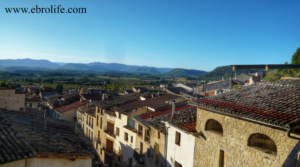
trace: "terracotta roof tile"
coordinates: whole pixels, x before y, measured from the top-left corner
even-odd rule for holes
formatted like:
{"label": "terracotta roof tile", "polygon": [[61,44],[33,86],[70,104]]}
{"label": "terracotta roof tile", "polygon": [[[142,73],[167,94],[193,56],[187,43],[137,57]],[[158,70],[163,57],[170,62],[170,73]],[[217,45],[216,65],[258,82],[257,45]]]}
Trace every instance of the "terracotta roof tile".
{"label": "terracotta roof tile", "polygon": [[42,112],[29,112],[9,111],[1,109],[0,110],[0,164],[22,159],[37,157],[46,158],[50,157],[57,158],[64,158],[68,159],[77,157],[86,158],[92,158],[94,155],[88,151],[94,147],[88,140],[80,129],[78,129],[76,135],[73,131],[74,127],[74,123],[49,117],[47,119],[47,129],[45,132],[43,129],[44,120]]}
{"label": "terracotta roof tile", "polygon": [[260,83],[254,84],[237,89],[205,99],[198,100],[195,104],[196,104],[205,108],[209,108],[217,110],[231,114],[240,116],[284,127],[289,125],[292,122],[300,118],[300,105],[299,101],[300,97],[300,91],[298,83],[300,83],[300,81],[289,81],[285,80],[274,83]]}
{"label": "terracotta roof tile", "polygon": [[32,96],[26,99],[27,102],[41,102],[42,101],[40,96],[38,95],[34,95],[36,96]]}
{"label": "terracotta roof tile", "polygon": [[78,102],[71,103],[73,104],[63,105],[59,107],[54,109],[55,111],[59,113],[63,113],[68,111],[79,107],[80,106],[85,105],[89,102],[83,101],[85,102],[76,101]]}
{"label": "terracotta roof tile", "polygon": [[[142,114],[138,116],[144,120],[147,119],[149,119],[152,114],[153,118],[156,117],[170,113],[172,113],[172,108],[168,109],[160,111],[148,113]],[[182,105],[184,106],[175,107],[175,111],[179,111],[187,108],[191,108],[193,106],[187,105]]]}

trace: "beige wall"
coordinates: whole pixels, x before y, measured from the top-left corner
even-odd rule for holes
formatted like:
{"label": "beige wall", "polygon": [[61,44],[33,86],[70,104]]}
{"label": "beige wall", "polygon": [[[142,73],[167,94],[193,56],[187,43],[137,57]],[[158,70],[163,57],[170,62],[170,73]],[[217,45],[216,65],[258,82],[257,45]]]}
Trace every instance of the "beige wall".
{"label": "beige wall", "polygon": [[60,114],[61,115],[61,119],[64,120],[73,122],[75,117],[76,117],[76,110],[78,109],[72,109],[68,111]]}
{"label": "beige wall", "polygon": [[[159,167],[163,164],[164,167],[165,167],[165,134],[160,132],[160,139],[158,139],[158,131],[152,127],[151,126],[150,136],[151,154],[153,154],[153,159],[150,157],[145,156],[147,160],[150,164],[148,165],[152,166],[159,166]],[[155,162],[155,144],[158,144],[159,146],[159,161],[158,165]]]}
{"label": "beige wall", "polygon": [[[225,167],[230,167],[241,166],[248,167],[252,166],[259,167],[266,167],[281,166],[297,142],[297,140],[287,137],[287,132],[254,123],[215,113],[197,108],[197,132],[201,131],[205,137],[196,138],[195,144],[194,167],[206,166],[217,167],[219,164],[219,158],[220,150],[224,150],[225,163]],[[266,135],[274,141],[277,147],[277,155],[273,155],[265,153],[247,145],[248,139],[253,133],[261,133]],[[205,122],[210,119],[214,119],[220,123],[223,128],[223,136],[209,131],[205,131]]]}
{"label": "beige wall", "polygon": [[30,102],[26,102],[26,107],[30,107],[30,105],[30,103],[33,105],[31,107],[34,108],[38,108],[38,104],[41,104],[43,102]]}
{"label": "beige wall", "polygon": [[25,94],[15,94],[15,89],[11,89],[7,90],[8,89],[2,90],[0,88],[0,108],[5,108],[9,110],[10,110],[20,111],[21,108],[23,108],[23,111],[25,111]]}
{"label": "beige wall", "polygon": [[63,159],[45,158],[33,158],[29,159],[25,159],[1,165],[1,167],[92,167],[92,160],[91,158],[87,159],[77,159],[74,161],[68,160],[70,159]]}

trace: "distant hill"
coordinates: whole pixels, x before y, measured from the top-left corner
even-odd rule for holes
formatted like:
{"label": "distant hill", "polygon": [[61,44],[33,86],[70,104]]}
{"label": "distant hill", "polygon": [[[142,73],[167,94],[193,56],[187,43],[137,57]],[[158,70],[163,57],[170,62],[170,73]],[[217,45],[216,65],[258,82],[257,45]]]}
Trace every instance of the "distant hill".
{"label": "distant hill", "polygon": [[66,64],[68,63],[60,62],[53,62],[61,66],[65,65]]}
{"label": "distant hill", "polygon": [[230,67],[231,66],[221,66],[214,69],[214,70],[199,76],[198,75],[198,79],[205,80],[221,80],[223,75],[224,78],[231,78],[235,77],[235,72],[236,74],[236,75],[252,73],[260,71],[264,71],[262,70],[236,70],[234,73],[232,70]]}
{"label": "distant hill", "polygon": [[149,73],[154,74],[159,73],[161,73],[154,68],[152,67],[127,67],[120,70],[120,71],[124,72],[139,73]]}
{"label": "distant hill", "polygon": [[[134,69],[138,68],[142,70],[143,71],[151,71],[147,73],[156,73],[156,71],[160,73],[163,73],[171,71],[174,68],[159,68],[155,67],[141,66],[132,65],[128,65],[117,63],[105,63],[99,62],[95,62],[93,63],[92,63],[87,64],[91,66],[94,65],[101,65],[107,69],[109,70],[116,71],[135,71]],[[156,70],[151,72],[152,71],[148,69],[151,68],[152,68]],[[128,68],[130,67],[137,67],[135,68]],[[144,68],[146,69],[143,69]]]}
{"label": "distant hill", "polygon": [[59,68],[59,69],[72,70],[82,70],[97,71],[107,71],[107,69],[100,65],[94,65],[90,66],[86,64],[74,63],[68,63],[60,67]]}
{"label": "distant hill", "polygon": [[176,68],[166,73],[163,74],[166,75],[177,77],[193,76],[196,76],[201,75],[206,73],[205,71],[197,70],[184,69],[180,68]]}
{"label": "distant hill", "polygon": [[12,72],[26,70],[32,70],[39,71],[50,70],[46,68],[37,67],[33,67],[19,66],[11,66],[9,67],[4,67],[0,68],[0,71],[5,71]]}
{"label": "distant hill", "polygon": [[12,66],[16,66],[31,67],[35,67],[50,68],[52,69],[60,67],[60,65],[49,61],[47,60],[43,60],[25,59],[4,59],[0,60],[0,66],[8,67]]}

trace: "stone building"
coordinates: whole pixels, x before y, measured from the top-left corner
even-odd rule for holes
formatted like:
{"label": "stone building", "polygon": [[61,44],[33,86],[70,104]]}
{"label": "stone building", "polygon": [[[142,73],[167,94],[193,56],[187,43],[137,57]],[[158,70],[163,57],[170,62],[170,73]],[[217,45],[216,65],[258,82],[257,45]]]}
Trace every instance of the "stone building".
{"label": "stone building", "polygon": [[114,111],[110,111],[112,107],[118,106],[130,103],[135,101],[139,99],[144,94],[138,93],[132,93],[132,94],[121,96],[116,97],[113,99],[106,99],[103,101],[97,102],[95,103],[96,109],[96,116],[97,120],[96,133],[97,138],[97,142],[93,144],[95,144],[102,163],[111,166],[116,165],[113,163],[116,156],[118,159],[118,156],[114,154],[119,153],[119,149],[115,151],[114,150],[114,140],[116,139],[115,128],[116,130],[115,122],[116,116]]}
{"label": "stone building", "polygon": [[[166,157],[168,148],[167,147],[168,141],[167,139],[168,133],[166,130],[165,125],[162,121],[167,121],[171,119],[172,112],[172,108],[168,108],[170,109],[166,109],[152,113],[148,113],[133,117],[140,124],[138,125],[142,125],[150,130],[150,136],[149,134],[150,139],[149,144],[148,142],[149,147],[147,147],[146,152],[142,154],[144,156],[145,166],[149,167],[154,166],[165,167],[167,164]],[[174,115],[178,115],[179,113],[183,113],[186,111],[190,112],[190,110],[192,106],[184,104],[179,104],[177,107],[175,103],[174,105],[174,109],[173,113]],[[183,118],[180,116],[176,118]],[[138,154],[141,155],[141,152]],[[146,143],[147,145],[147,140]]]}
{"label": "stone building", "polygon": [[280,81],[276,83],[257,83],[237,89],[205,99],[201,99],[193,103],[197,108],[197,118],[196,131],[202,135],[196,138],[195,143],[194,166],[217,166],[221,167],[242,166],[257,166],[255,167],[281,166],[299,139],[299,129],[300,117],[298,113],[300,109],[299,98],[300,92],[298,88],[299,84],[286,81]]}
{"label": "stone building", "polygon": [[16,89],[14,88],[0,88],[0,108],[3,108],[9,110],[21,111],[25,111],[25,92],[16,92]]}
{"label": "stone building", "polygon": [[32,96],[28,98],[25,99],[25,103],[26,107],[39,108],[41,103],[42,103],[42,100],[40,96],[39,95],[36,95]]}

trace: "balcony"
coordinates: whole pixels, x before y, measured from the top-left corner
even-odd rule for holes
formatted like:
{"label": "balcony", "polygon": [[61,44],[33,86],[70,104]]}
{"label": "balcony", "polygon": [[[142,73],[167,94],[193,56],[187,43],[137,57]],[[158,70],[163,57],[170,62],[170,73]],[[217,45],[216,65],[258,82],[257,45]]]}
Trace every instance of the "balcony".
{"label": "balcony", "polygon": [[298,142],[290,153],[282,166],[283,167],[299,167],[300,165],[300,160],[298,156],[298,154],[300,150],[300,139]]}
{"label": "balcony", "polygon": [[115,136],[114,131],[104,130],[104,134],[105,133],[110,136],[114,138],[115,138]]}
{"label": "balcony", "polygon": [[112,155],[113,153],[113,148],[105,148],[105,150],[107,153]]}
{"label": "balcony", "polygon": [[138,132],[138,136],[142,137],[143,135],[143,131],[141,130],[139,131]]}
{"label": "balcony", "polygon": [[144,154],[140,154],[136,151],[134,151],[134,155],[133,156],[136,160],[138,163],[143,164],[144,164],[145,160],[144,158]]}
{"label": "balcony", "polygon": [[150,143],[150,136],[145,136],[145,141],[149,143]]}

